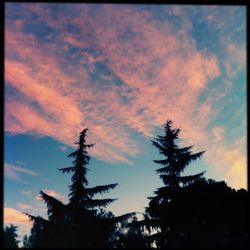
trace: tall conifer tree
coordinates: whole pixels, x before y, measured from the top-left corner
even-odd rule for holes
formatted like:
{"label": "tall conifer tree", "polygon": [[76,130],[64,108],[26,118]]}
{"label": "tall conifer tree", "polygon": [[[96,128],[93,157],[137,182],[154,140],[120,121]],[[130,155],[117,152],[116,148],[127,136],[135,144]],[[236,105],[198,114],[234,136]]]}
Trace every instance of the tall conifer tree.
{"label": "tall conifer tree", "polygon": [[196,153],[191,153],[192,146],[184,147],[179,147],[176,142],[179,138],[180,128],[172,128],[172,121],[168,119],[165,125],[164,123],[164,136],[157,136],[155,140],[152,141],[153,144],[165,158],[163,159],[153,161],[156,163],[163,166],[163,167],[156,170],[165,185],[157,190],[154,197],[150,197],[149,207],[146,209],[147,219],[154,227],[161,230],[150,238],[155,240],[158,247],[175,247],[175,242],[177,242],[180,234],[177,230],[176,224],[178,220],[178,214],[175,214],[174,207],[172,206],[174,197],[179,192],[181,188],[189,185],[202,178],[203,172],[194,175],[182,176],[181,174],[190,163],[203,155],[204,151]]}
{"label": "tall conifer tree", "polygon": [[181,186],[185,186],[190,184],[199,179],[205,172],[194,175],[185,176],[181,176],[181,174],[190,163],[195,160],[202,156],[205,151],[202,151],[198,153],[193,154],[191,150],[192,146],[180,148],[176,143],[175,140],[179,139],[180,128],[172,129],[172,121],[168,120],[164,126],[164,136],[157,136],[157,138],[152,141],[153,144],[165,158],[161,160],[154,160],[154,162],[163,166],[162,168],[156,170],[157,173],[161,174],[160,177],[163,181],[166,186],[172,189],[179,188]]}
{"label": "tall conifer tree", "polygon": [[70,190],[69,197],[69,203],[66,205],[60,201],[42,191],[40,192],[42,199],[46,202],[48,209],[48,220],[27,214],[30,219],[34,221],[36,226],[40,223],[39,234],[48,237],[48,241],[44,240],[41,242],[45,242],[43,246],[59,247],[108,247],[110,243],[109,240],[111,235],[115,230],[116,224],[134,215],[134,213],[130,213],[116,217],[111,212],[107,212],[102,208],[108,205],[116,199],[93,199],[92,197],[97,194],[102,194],[114,188],[118,185],[117,183],[93,187],[91,188],[87,187],[88,183],[86,176],[87,170],[87,165],[90,159],[87,149],[91,148],[95,144],[86,144],[86,138],[88,129],[84,129],[80,134],[79,141],[75,144],[79,145],[78,149],[67,156],[75,158],[72,166],[66,168],[58,169],[64,173],[73,173],[71,180],[72,180],[72,184],[69,186]]}

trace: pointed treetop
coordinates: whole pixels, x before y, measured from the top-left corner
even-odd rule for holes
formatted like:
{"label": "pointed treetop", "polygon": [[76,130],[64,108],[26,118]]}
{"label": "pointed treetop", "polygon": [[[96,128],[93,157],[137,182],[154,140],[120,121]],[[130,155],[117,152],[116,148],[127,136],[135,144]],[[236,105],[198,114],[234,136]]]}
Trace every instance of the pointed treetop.
{"label": "pointed treetop", "polygon": [[85,139],[87,135],[87,131],[90,129],[86,128],[81,131],[83,132],[80,132],[79,142],[75,142],[75,144],[79,144],[81,148],[82,147],[84,148],[88,147],[88,148],[93,146],[96,144],[85,144],[86,140]]}
{"label": "pointed treetop", "polygon": [[179,128],[172,129],[172,122],[173,124],[172,120],[167,120],[165,124],[163,126],[165,131],[165,135],[168,136],[172,135],[170,136],[174,139],[178,139],[179,132],[182,130]]}
{"label": "pointed treetop", "polygon": [[53,222],[57,222],[63,219],[62,213],[63,215],[63,210],[65,209],[65,205],[60,201],[54,197],[47,194],[42,191],[40,191],[40,195],[43,200],[44,200],[47,205],[48,211],[47,210],[49,220]]}
{"label": "pointed treetop", "polygon": [[181,148],[175,143],[175,139],[178,139],[180,128],[172,128],[172,120],[167,120],[166,124],[163,125],[164,129],[164,136],[157,136],[155,140],[152,140],[152,144],[159,150],[160,154],[164,155],[165,157],[164,159],[154,160],[154,162],[160,165],[165,166],[155,171],[163,175],[159,176],[163,179],[165,185],[168,185],[172,187],[178,187],[180,182],[184,185],[188,184],[200,178],[204,173],[203,173],[185,178],[180,177],[180,173],[183,172],[186,167],[193,161],[199,158],[203,155],[205,151],[202,151],[197,153],[193,153],[191,149],[194,146],[190,146]]}
{"label": "pointed treetop", "polygon": [[173,124],[172,120],[168,119],[164,125],[163,126],[165,129],[170,128],[171,128],[172,122]]}
{"label": "pointed treetop", "polygon": [[84,144],[85,142],[85,138],[87,135],[88,128],[86,128],[81,131],[83,132],[80,132],[79,145],[80,143]]}

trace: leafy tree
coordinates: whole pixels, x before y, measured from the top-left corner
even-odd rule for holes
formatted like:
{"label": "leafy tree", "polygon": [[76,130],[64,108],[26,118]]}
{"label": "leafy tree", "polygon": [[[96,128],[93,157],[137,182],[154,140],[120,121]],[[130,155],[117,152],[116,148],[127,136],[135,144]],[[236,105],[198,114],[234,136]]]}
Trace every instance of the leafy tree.
{"label": "leafy tree", "polygon": [[151,236],[152,241],[155,241],[158,247],[175,247],[183,236],[179,230],[177,224],[179,215],[175,210],[174,206],[173,206],[176,193],[183,187],[188,186],[202,178],[203,172],[198,174],[186,176],[181,176],[181,174],[190,163],[203,155],[204,151],[196,153],[191,153],[192,146],[180,148],[176,143],[179,138],[180,128],[172,128],[172,121],[168,119],[164,126],[164,136],[158,136],[152,143],[164,157],[164,159],[153,161],[156,163],[163,166],[163,167],[156,170],[165,185],[157,190],[154,197],[149,197],[150,201],[149,206],[146,210],[146,219],[152,228],[159,229],[160,231]]}
{"label": "leafy tree", "polygon": [[16,232],[17,230],[17,226],[15,226],[11,224],[10,226],[5,226],[4,231],[4,248],[18,248],[18,244],[20,242],[16,239],[18,236]]}
{"label": "leafy tree", "polygon": [[117,223],[125,220],[132,216],[135,213],[130,213],[116,217],[111,212],[107,212],[103,209],[104,208],[117,199],[93,199],[93,196],[97,194],[102,194],[114,188],[118,185],[117,183],[93,187],[89,188],[86,174],[88,170],[86,166],[89,163],[90,157],[87,150],[95,145],[93,144],[86,144],[86,137],[88,129],[84,129],[80,134],[79,141],[75,144],[79,145],[78,149],[67,156],[75,158],[72,166],[66,168],[58,169],[64,173],[73,173],[71,180],[72,184],[70,185],[69,202],[68,204],[64,204],[54,197],[47,194],[42,191],[40,192],[42,199],[46,202],[48,210],[48,220],[27,214],[30,219],[34,221],[32,237],[31,236],[32,247],[36,246],[45,247],[107,247],[111,244],[110,239],[113,232],[115,231]]}

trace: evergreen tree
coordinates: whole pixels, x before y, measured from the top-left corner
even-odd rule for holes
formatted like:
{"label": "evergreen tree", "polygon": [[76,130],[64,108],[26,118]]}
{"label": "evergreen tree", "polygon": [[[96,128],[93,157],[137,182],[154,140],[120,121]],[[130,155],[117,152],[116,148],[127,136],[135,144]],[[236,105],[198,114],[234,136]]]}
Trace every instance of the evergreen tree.
{"label": "evergreen tree", "polygon": [[71,180],[72,180],[72,184],[69,186],[70,190],[69,197],[69,203],[66,205],[60,201],[42,191],[40,192],[42,199],[46,202],[48,209],[48,220],[47,220],[32,216],[28,214],[29,218],[35,222],[34,226],[40,223],[43,227],[38,227],[40,233],[32,240],[33,244],[38,240],[34,240],[39,238],[39,243],[37,245],[44,247],[50,246],[51,247],[107,247],[111,244],[110,239],[112,234],[115,230],[117,223],[127,219],[135,213],[130,213],[116,217],[111,212],[107,212],[102,208],[105,207],[117,199],[93,199],[93,196],[97,194],[102,194],[114,188],[118,185],[117,183],[93,187],[89,188],[86,174],[88,170],[86,166],[89,163],[90,157],[87,150],[95,145],[93,144],[86,144],[86,137],[88,129],[84,129],[80,134],[79,141],[75,144],[79,145],[78,149],[67,156],[75,158],[72,166],[66,168],[58,169],[64,173],[73,173]]}
{"label": "evergreen tree", "polygon": [[160,160],[154,160],[155,163],[165,166],[155,171],[161,174],[160,176],[162,179],[166,187],[170,187],[172,190],[180,187],[181,186],[185,186],[190,184],[199,179],[205,173],[203,172],[195,175],[187,176],[179,176],[184,170],[190,163],[190,162],[195,160],[202,156],[204,151],[198,153],[192,154],[192,146],[180,148],[175,142],[175,140],[179,139],[180,128],[172,129],[172,121],[168,120],[164,126],[164,132],[165,132],[164,136],[157,136],[156,140],[152,142],[154,146],[158,148],[159,152],[167,158]]}
{"label": "evergreen tree", "polygon": [[176,195],[181,189],[183,187],[188,186],[201,178],[204,172],[198,174],[186,176],[181,176],[181,174],[191,162],[201,157],[204,151],[197,153],[191,153],[192,146],[180,148],[175,141],[179,139],[180,128],[172,128],[172,121],[168,119],[164,127],[164,136],[158,136],[152,143],[164,157],[164,159],[153,161],[156,163],[163,166],[163,167],[156,170],[165,185],[157,190],[154,197],[149,197],[150,201],[149,206],[146,210],[146,216],[145,220],[150,224],[152,228],[161,230],[150,237],[155,241],[158,247],[175,247],[182,236],[182,234],[177,225],[178,219],[178,214],[175,213],[174,205],[174,199]]}
{"label": "evergreen tree", "polygon": [[4,248],[18,248],[18,243],[20,242],[16,239],[17,237],[17,232],[16,234],[17,228],[18,227],[11,224],[10,226],[5,226],[4,231]]}

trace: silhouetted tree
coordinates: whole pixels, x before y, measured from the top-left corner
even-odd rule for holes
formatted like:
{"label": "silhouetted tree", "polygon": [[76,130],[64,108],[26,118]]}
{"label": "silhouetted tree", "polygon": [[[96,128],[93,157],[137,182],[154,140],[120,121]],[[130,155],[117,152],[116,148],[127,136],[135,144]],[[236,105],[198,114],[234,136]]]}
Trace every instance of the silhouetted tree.
{"label": "silhouetted tree", "polygon": [[150,201],[149,206],[146,210],[147,217],[145,218],[152,226],[152,228],[159,229],[161,230],[150,237],[155,241],[158,247],[175,247],[182,236],[178,228],[177,223],[179,215],[175,210],[173,205],[176,194],[181,188],[189,185],[200,179],[204,173],[204,172],[198,174],[186,176],[181,176],[181,174],[188,165],[193,161],[201,157],[204,151],[193,154],[191,150],[192,146],[180,148],[176,143],[179,138],[180,128],[172,128],[172,121],[168,120],[164,126],[164,136],[159,136],[154,140],[152,142],[153,144],[165,158],[160,160],[154,160],[154,162],[164,166],[156,171],[159,174],[165,185],[157,190],[154,197],[149,197]]}
{"label": "silhouetted tree", "polygon": [[24,235],[23,240],[23,248],[31,248],[30,240],[28,239],[32,236]]}
{"label": "silhouetted tree", "polygon": [[16,232],[17,230],[17,226],[15,226],[11,224],[10,226],[5,226],[4,231],[4,248],[18,248],[18,244],[19,242],[16,238],[18,237]]}
{"label": "silhouetted tree", "polygon": [[53,235],[54,231],[54,226],[52,222],[45,219],[40,216],[34,216],[27,214],[25,215],[28,215],[29,219],[33,221],[33,225],[31,229],[31,233],[29,236],[25,235],[23,239],[23,244],[25,248],[32,248],[47,247],[51,247],[54,243],[54,239]]}
{"label": "silhouetted tree", "polygon": [[[180,235],[176,243],[175,247],[190,247],[188,248],[199,247],[217,248],[224,247],[247,247],[248,232],[247,228],[248,192],[243,189],[237,191],[227,186],[224,181],[218,182],[210,179],[206,180],[203,178],[198,181],[177,191],[171,205],[174,210],[175,225]],[[167,207],[165,211],[169,216],[173,215],[172,207]]]}
{"label": "silhouetted tree", "polygon": [[47,220],[32,216],[28,214],[29,218],[35,222],[33,228],[33,238],[30,239],[32,247],[36,246],[45,247],[109,247],[111,235],[115,231],[117,223],[127,219],[135,213],[130,213],[120,216],[115,217],[111,212],[107,212],[101,207],[105,207],[117,199],[93,199],[92,197],[97,194],[102,194],[114,188],[118,185],[117,183],[89,188],[87,187],[88,183],[86,176],[87,170],[87,165],[90,159],[87,149],[95,145],[93,144],[86,144],[86,135],[88,129],[84,129],[80,134],[79,141],[75,144],[79,145],[78,149],[67,156],[70,157],[74,157],[73,166],[60,169],[58,169],[64,173],[73,173],[72,178],[72,184],[70,185],[69,202],[67,206],[57,199],[47,194],[42,191],[40,192],[42,199],[46,202],[48,210],[48,220]]}
{"label": "silhouetted tree", "polygon": [[[179,187],[188,185],[199,179],[204,173],[204,172],[195,175],[187,176],[179,176],[189,164],[193,161],[197,159],[202,156],[205,151],[193,154],[191,150],[193,146],[179,148],[175,141],[179,139],[180,128],[172,129],[172,121],[168,120],[164,126],[164,136],[157,136],[156,140],[152,142],[153,144],[165,158],[161,160],[154,160],[155,163],[165,166],[155,171],[161,174],[160,176],[168,190],[174,190]],[[157,194],[160,196],[162,194]]]}
{"label": "silhouetted tree", "polygon": [[150,247],[150,242],[148,242],[147,231],[146,231],[143,223],[140,223],[143,221],[138,221],[137,217],[133,216],[130,221],[125,221],[124,223],[120,223],[119,227],[115,233],[113,235],[113,247],[116,248],[146,248]]}

